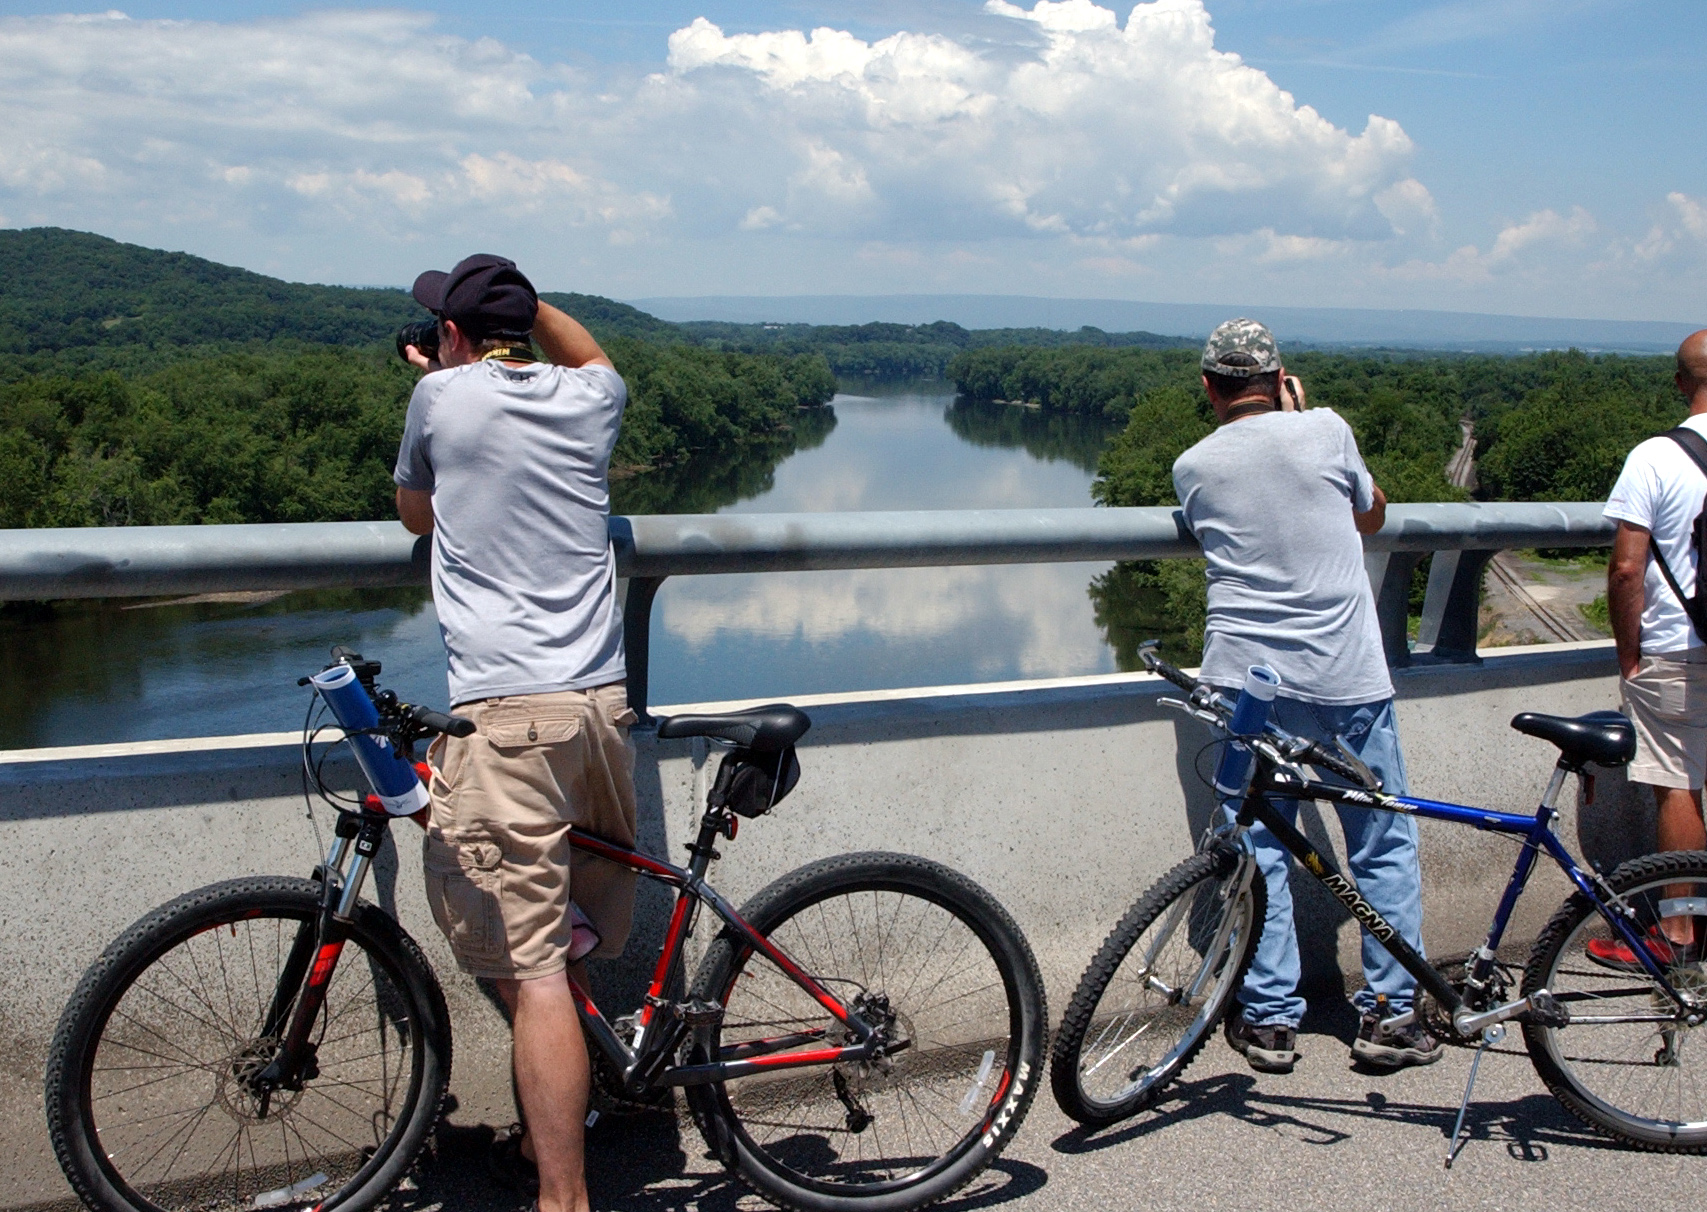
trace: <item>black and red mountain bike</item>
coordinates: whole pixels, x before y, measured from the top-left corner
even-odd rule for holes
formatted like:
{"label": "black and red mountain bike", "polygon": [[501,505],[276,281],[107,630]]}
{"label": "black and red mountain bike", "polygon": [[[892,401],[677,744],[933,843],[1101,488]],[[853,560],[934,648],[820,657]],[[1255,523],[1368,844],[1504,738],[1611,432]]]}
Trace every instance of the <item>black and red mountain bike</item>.
{"label": "black and red mountain bike", "polygon": [[[778,879],[738,911],[705,881],[718,839],[734,839],[740,819],[764,814],[788,791],[798,770],[793,748],[810,724],[801,711],[779,704],[750,711],[659,720],[660,737],[705,737],[728,744],[685,868],[576,830],[571,844],[675,889],[675,904],[643,1006],[611,1021],[572,983],[596,1069],[618,1098],[657,1103],[678,1087],[713,1153],[761,1195],[788,1208],[903,1211],[941,1199],[989,1167],[1016,1131],[1034,1095],[1047,1028],[1042,980],[1026,939],[1003,907],[973,881],[922,857],[856,853],[812,863]],[[375,798],[333,797],[320,777],[313,727],[304,727],[305,773],[339,811],[334,840],[311,878],[251,877],[202,887],[142,917],[94,961],[62,1015],[50,1054],[45,1101],[56,1155],[79,1197],[96,1212],[310,1207],[360,1212],[392,1190],[411,1168],[441,1112],[451,1067],[451,1026],[441,987],[420,948],[397,921],[359,894],[391,820]],[[405,704],[374,685],[380,664],[334,649],[356,672],[379,714],[371,733],[404,754],[440,731],[466,736],[470,722]],[[721,927],[688,984],[683,945],[705,909]]]}

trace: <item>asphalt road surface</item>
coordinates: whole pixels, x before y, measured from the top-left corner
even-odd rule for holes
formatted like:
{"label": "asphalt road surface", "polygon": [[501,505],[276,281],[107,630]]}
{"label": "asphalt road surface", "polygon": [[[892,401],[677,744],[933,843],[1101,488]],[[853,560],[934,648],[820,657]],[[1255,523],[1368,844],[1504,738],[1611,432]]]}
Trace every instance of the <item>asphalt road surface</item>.
{"label": "asphalt road surface", "polygon": [[[1707,1159],[1627,1151],[1590,1132],[1551,1098],[1533,1072],[1515,1031],[1484,1059],[1470,1118],[1472,1137],[1449,1173],[1442,1159],[1472,1054],[1454,1048],[1433,1066],[1390,1074],[1354,1070],[1347,1050],[1356,1025],[1350,1012],[1334,1009],[1307,1022],[1296,1072],[1288,1076],[1256,1075],[1217,1037],[1158,1109],[1113,1128],[1086,1133],[1061,1115],[1044,1085],[1018,1137],[995,1168],[942,1209],[1008,1209],[1019,1212],[1119,1209],[1349,1209],[1690,1209],[1707,1205]],[[690,1122],[660,1115],[638,1119],[604,1119],[592,1130],[589,1169],[594,1209],[640,1212],[669,1209],[703,1212],[764,1206],[711,1164]],[[489,1129],[451,1129],[435,1162],[421,1171],[418,1191],[398,1199],[399,1211],[511,1212],[528,1202],[490,1187],[480,1164]]]}
{"label": "asphalt road surface", "polygon": [[[1627,1151],[1593,1134],[1559,1106],[1541,1086],[1513,1034],[1484,1060],[1470,1117],[1471,1138],[1450,1173],[1441,1164],[1471,1053],[1453,1048],[1435,1066],[1390,1074],[1354,1070],[1347,1049],[1356,1020],[1336,1010],[1306,1023],[1298,1068],[1291,1076],[1256,1075],[1217,1037],[1157,1109],[1099,1133],[1080,1130],[1057,1111],[1045,1083],[1016,1141],[992,1170],[941,1208],[1064,1212],[1112,1209],[1345,1209],[1349,1212],[1406,1209],[1694,1209],[1707,1203],[1707,1159]],[[601,1212],[721,1212],[765,1206],[706,1159],[704,1145],[686,1119],[660,1114],[630,1119],[602,1118],[589,1136],[589,1170],[593,1207]],[[519,1212],[532,1202],[493,1184],[482,1165],[493,1127],[458,1125],[455,1114],[441,1132],[436,1153],[389,1203],[394,1212]]]}

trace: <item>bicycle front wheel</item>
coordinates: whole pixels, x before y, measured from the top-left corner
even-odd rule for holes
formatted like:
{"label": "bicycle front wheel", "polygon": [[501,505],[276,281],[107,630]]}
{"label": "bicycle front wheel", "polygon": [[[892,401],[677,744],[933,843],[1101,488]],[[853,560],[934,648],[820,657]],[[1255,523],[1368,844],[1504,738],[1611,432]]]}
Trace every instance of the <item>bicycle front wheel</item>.
{"label": "bicycle front wheel", "polygon": [[[970,879],[919,857],[867,853],[824,860],[784,876],[742,909],[743,917],[889,1038],[882,1061],[794,1069],[686,1091],[697,1122],[713,1152],[760,1194],[781,1205],[818,1212],[901,1212],[937,1201],[969,1182],[997,1157],[1019,1127],[1035,1092],[1046,1032],[1044,991],[1036,962],[1020,930],[999,903]],[[741,1043],[799,1035],[796,1051],[845,1044],[845,1028],[788,976],[725,932],[710,948],[696,977],[693,996],[723,1005],[722,1022],[698,1033],[693,1048],[697,1058],[739,1055]]]}
{"label": "bicycle front wheel", "polygon": [[[1688,1009],[1675,1003],[1645,971],[1622,971],[1593,961],[1587,946],[1614,938],[1609,925],[1580,893],[1567,900],[1538,938],[1523,980],[1523,993],[1550,990],[1572,1017],[1566,1027],[1523,1026],[1525,1043],[1538,1074],[1561,1103],[1590,1126],[1626,1144],[1660,1152],[1707,1153],[1707,1025],[1690,1025]],[[1676,852],[1650,855],[1625,863],[1607,879],[1620,901],[1634,912],[1639,934],[1655,926],[1662,916],[1691,915],[1697,941],[1707,937],[1707,852]],[[1671,965],[1666,975],[1674,988],[1692,1002],[1697,1013],[1707,1012],[1707,970],[1696,960]]]}
{"label": "bicycle front wheel", "polygon": [[1193,1060],[1226,1012],[1250,964],[1266,911],[1266,885],[1249,858],[1232,845],[1220,845],[1186,860],[1150,889],[1115,927],[1087,969],[1064,1016],[1054,1047],[1051,1075],[1054,1094],[1064,1113],[1083,1124],[1101,1125],[1123,1119],[1152,1104]]}
{"label": "bicycle front wheel", "polygon": [[301,1088],[264,1091],[253,1080],[277,1052],[281,1021],[287,1023],[313,952],[321,886],[308,880],[263,877],[230,881],[187,894],[138,920],[91,965],[63,1013],[50,1052],[45,1086],[49,1128],[59,1162],[83,1203],[102,1212],[162,1212],[286,1208],[302,1205],[359,1212],[387,1193],[408,1170],[436,1120],[448,1079],[451,1057],[448,1018],[441,990],[413,940],[384,912],[364,902],[357,913],[310,1041],[316,1048]]}

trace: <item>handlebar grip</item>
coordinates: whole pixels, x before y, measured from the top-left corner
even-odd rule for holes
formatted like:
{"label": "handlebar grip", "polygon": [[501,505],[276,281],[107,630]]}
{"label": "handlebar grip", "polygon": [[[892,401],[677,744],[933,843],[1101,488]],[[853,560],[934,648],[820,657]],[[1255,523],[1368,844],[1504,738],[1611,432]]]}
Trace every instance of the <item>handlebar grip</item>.
{"label": "handlebar grip", "polygon": [[476,730],[474,722],[465,718],[436,711],[423,706],[417,706],[410,711],[410,719],[419,726],[431,732],[445,734],[453,737],[462,738],[472,735]]}
{"label": "handlebar grip", "polygon": [[1153,649],[1140,649],[1140,655],[1146,667],[1187,692],[1194,690],[1198,685],[1197,681],[1159,657]]}
{"label": "handlebar grip", "polygon": [[1364,763],[1348,761],[1343,755],[1326,748],[1318,742],[1312,741],[1302,760],[1310,764],[1321,766],[1356,785],[1372,791],[1380,789],[1380,782]]}

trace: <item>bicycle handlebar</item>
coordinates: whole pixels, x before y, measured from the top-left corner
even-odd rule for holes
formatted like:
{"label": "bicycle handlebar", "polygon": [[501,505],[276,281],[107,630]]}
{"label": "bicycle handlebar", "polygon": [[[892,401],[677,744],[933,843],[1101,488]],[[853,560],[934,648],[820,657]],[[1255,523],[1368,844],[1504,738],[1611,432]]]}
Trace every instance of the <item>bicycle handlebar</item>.
{"label": "bicycle handlebar", "polygon": [[[1379,790],[1380,782],[1363,762],[1351,754],[1329,750],[1318,742],[1295,736],[1270,723],[1266,727],[1266,735],[1280,743],[1275,751],[1284,764],[1305,764],[1318,766],[1368,790]],[[1146,667],[1191,695],[1191,706],[1214,714],[1224,731],[1231,733],[1231,704],[1211,687],[1185,673],[1159,657],[1153,648],[1141,647],[1139,655]]]}
{"label": "bicycle handlebar", "polygon": [[418,727],[430,733],[447,735],[458,738],[464,738],[473,734],[477,730],[474,722],[463,717],[447,714],[422,706],[415,706],[408,712],[408,719]]}
{"label": "bicycle handlebar", "polygon": [[1158,674],[1187,692],[1195,691],[1201,683],[1159,657],[1152,648],[1140,648],[1140,657],[1149,670]]}

